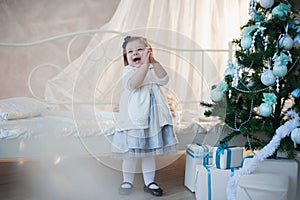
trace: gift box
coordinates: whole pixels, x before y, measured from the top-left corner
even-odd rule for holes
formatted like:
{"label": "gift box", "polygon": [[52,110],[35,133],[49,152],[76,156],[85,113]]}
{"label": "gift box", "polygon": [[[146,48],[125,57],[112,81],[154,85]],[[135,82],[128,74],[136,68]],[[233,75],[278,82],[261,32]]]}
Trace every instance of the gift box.
{"label": "gift box", "polygon": [[[299,184],[298,181],[298,163],[295,159],[277,158],[275,159],[266,159],[260,162],[257,166],[252,174],[264,173],[268,173],[280,175],[284,175],[288,177],[289,177],[289,189],[287,199],[292,200],[296,200],[297,198],[297,188]],[[253,158],[247,158],[243,160],[243,165],[246,165],[251,164],[251,159]]]}
{"label": "gift box", "polygon": [[289,177],[284,175],[273,174],[263,173],[258,173],[256,174],[246,175],[241,177],[239,181],[239,183],[237,187],[237,194],[236,199],[239,200],[263,200],[270,199],[283,200],[287,200],[288,198],[289,184]]}
{"label": "gift box", "polygon": [[233,176],[238,169],[239,168],[234,168],[225,170],[223,169],[219,169],[214,166],[210,167],[205,165],[197,165],[196,168],[196,174],[195,195],[197,200],[226,200],[227,198],[226,190],[228,182],[229,181],[231,176]]}
{"label": "gift box", "polygon": [[243,158],[243,148],[241,147],[226,147],[218,146],[220,147],[215,147],[213,151],[213,161],[217,168],[222,169],[224,169],[237,168],[241,166]]}
{"label": "gift box", "polygon": [[196,173],[196,165],[201,164],[211,165],[212,163],[212,153],[213,147],[209,146],[210,145],[196,144],[189,144],[188,146],[187,144],[186,156],[185,175],[184,184],[190,191],[194,192]]}

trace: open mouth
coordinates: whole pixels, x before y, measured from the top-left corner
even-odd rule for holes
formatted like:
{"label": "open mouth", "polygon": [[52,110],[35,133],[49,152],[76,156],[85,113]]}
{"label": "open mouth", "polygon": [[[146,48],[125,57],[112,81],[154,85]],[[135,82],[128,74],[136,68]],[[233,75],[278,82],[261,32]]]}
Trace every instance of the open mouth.
{"label": "open mouth", "polygon": [[142,59],[138,57],[136,58],[135,59],[134,57],[133,62],[138,62]]}

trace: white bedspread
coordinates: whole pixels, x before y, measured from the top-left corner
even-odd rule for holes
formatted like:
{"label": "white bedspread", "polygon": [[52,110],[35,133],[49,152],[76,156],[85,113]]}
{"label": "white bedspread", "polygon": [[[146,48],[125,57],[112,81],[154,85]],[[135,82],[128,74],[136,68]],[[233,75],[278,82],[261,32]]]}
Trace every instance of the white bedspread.
{"label": "white bedspread", "polygon": [[[115,129],[115,125],[114,116],[118,113],[103,111],[80,110],[82,111],[50,111],[39,116],[21,119],[13,120],[0,121],[0,158],[36,157],[46,157],[58,155],[65,155],[69,156],[76,155],[83,155],[90,154],[95,155],[110,154],[111,145],[110,141]],[[182,115],[181,119],[174,123],[174,130],[177,136],[179,142],[178,146],[178,150],[186,150],[187,144],[196,143],[202,143],[213,136],[212,132],[216,132],[216,130],[211,128],[216,121],[213,120],[202,122],[197,115],[191,115],[190,112],[188,116]]]}
{"label": "white bedspread", "polygon": [[[8,120],[0,122],[0,138],[2,141],[15,140],[19,141],[24,139],[29,140],[40,138],[47,138],[51,139],[60,138],[94,138],[100,136],[104,136],[107,138],[114,133],[115,127],[115,123],[114,118],[117,113],[105,111],[100,111],[83,110],[79,111],[50,111],[45,114],[35,117],[13,120]],[[179,142],[178,149],[182,150],[186,149],[186,145],[197,142],[198,143],[202,143],[205,139],[207,135],[209,127],[207,126],[207,122],[203,124],[199,120],[195,120],[195,116],[189,114],[188,117],[184,116],[181,120],[174,124],[174,130],[177,136]]]}
{"label": "white bedspread", "polygon": [[89,111],[79,111],[75,112],[67,111],[62,111],[56,112],[52,111],[48,113],[40,116],[34,117],[15,120],[9,120],[1,122],[0,134],[0,138],[3,139],[28,138],[44,136],[73,136],[77,137],[81,136],[83,137],[99,135],[108,135],[113,133],[115,124],[113,118],[113,113],[104,111],[91,112]]}

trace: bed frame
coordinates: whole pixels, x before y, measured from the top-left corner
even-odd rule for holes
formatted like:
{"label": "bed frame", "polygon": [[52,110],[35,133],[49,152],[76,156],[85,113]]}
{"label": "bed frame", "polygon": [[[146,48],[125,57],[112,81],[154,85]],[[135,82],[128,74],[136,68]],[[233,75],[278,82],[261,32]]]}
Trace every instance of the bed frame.
{"label": "bed frame", "polygon": [[[90,155],[94,156],[101,155],[110,155],[110,145],[109,136],[99,135],[100,136],[82,137],[66,137],[54,138],[48,137],[30,138],[0,139],[0,160],[13,160],[37,158],[43,158],[59,156],[81,156]],[[203,141],[208,130],[211,126],[216,124],[216,121],[204,120],[205,121],[192,122],[194,123],[179,127],[184,134],[178,135],[177,134],[180,144],[178,149],[184,151],[188,143],[201,142]],[[85,34],[98,33],[103,33],[122,34],[124,33],[113,31],[100,29],[98,30],[89,30],[57,36],[43,40],[21,45],[15,44],[10,44],[10,46],[28,46],[40,44],[65,37],[73,37],[68,46],[68,51],[67,55],[70,62],[69,49],[78,36]],[[221,54],[227,53],[228,59],[232,59],[232,45],[230,42],[227,49],[177,49],[178,51],[191,52],[198,52],[202,57],[202,61],[201,65],[203,66],[205,61],[205,54],[210,53],[223,53]],[[53,64],[42,64],[33,68],[28,77],[27,84],[29,90],[33,98],[44,101],[46,101],[36,94],[32,86],[32,81],[36,72],[46,66],[54,68],[60,72],[63,69],[58,66]],[[69,105],[74,104],[74,102],[45,102],[54,105],[61,105],[59,104]],[[197,104],[201,101],[181,101],[180,104]],[[92,104],[89,102],[78,102],[81,104]],[[189,134],[187,128],[191,128],[191,132]]]}

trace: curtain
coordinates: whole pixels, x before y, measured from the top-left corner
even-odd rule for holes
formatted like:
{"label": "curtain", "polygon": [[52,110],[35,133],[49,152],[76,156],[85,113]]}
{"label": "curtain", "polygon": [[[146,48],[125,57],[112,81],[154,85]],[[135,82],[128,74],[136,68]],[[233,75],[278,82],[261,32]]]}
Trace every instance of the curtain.
{"label": "curtain", "polygon": [[[39,92],[44,91],[43,99],[49,102],[62,102],[105,104],[111,109],[112,105],[118,103],[119,96],[122,91],[121,80],[121,73],[123,65],[121,44],[125,35],[139,35],[147,37],[152,44],[157,58],[167,70],[170,76],[170,82],[163,89],[167,96],[175,99],[180,102],[180,106],[194,109],[201,100],[208,101],[211,86],[219,82],[222,77],[228,61],[232,56],[229,46],[229,42],[240,34],[240,27],[247,19],[248,1],[242,0],[143,0],[137,1],[131,0],[121,0],[111,18],[108,22],[85,34],[85,30],[79,30],[77,35],[67,44],[67,55],[59,55],[67,59],[69,64],[56,66],[58,57],[51,58],[51,54],[43,55],[43,42],[35,53],[28,58],[36,60],[41,56],[50,58],[46,66],[53,66],[54,73],[61,72],[56,75],[51,76],[48,81],[47,73],[47,67],[36,74],[35,78],[47,77],[46,86],[36,86]],[[88,6],[89,10],[96,5],[93,1],[84,0],[77,8],[78,12]],[[65,11],[64,17],[68,11],[50,3],[49,8],[54,7],[57,13]],[[86,19],[96,25],[97,19],[85,12]],[[59,40],[50,40],[47,44],[59,46]],[[38,22],[30,22],[31,27],[35,23],[41,23],[44,16],[39,16]],[[59,17],[62,29],[66,21]],[[81,23],[80,17],[71,23]],[[81,45],[82,35],[87,35]],[[82,52],[78,50],[79,43],[81,46]],[[63,31],[59,31],[58,37],[62,35]],[[51,31],[52,27],[44,32]],[[32,16],[32,20],[36,19]]]}

